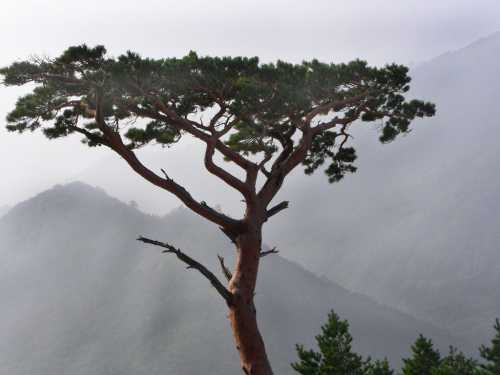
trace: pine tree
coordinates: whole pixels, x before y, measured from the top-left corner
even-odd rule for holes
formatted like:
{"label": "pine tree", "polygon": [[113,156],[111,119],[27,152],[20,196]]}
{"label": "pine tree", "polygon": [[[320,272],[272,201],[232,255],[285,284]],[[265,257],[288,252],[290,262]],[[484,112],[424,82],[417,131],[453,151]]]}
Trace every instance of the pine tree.
{"label": "pine tree", "polygon": [[412,357],[403,360],[404,364],[402,371],[402,375],[431,375],[439,366],[441,362],[440,354],[438,350],[434,349],[432,341],[430,339],[426,339],[422,334],[418,338],[412,346]]}
{"label": "pine tree", "polygon": [[[315,337],[320,352],[307,350],[301,345],[296,346],[299,362],[293,363],[292,368],[302,375],[359,375],[364,374],[369,365],[369,361],[364,361],[361,356],[352,351],[352,337],[349,332],[349,323],[345,320],[340,320],[338,315],[332,310],[328,316],[328,320],[326,324],[322,326],[321,333]],[[372,372],[374,375],[383,373]]]}
{"label": "pine tree", "polygon": [[467,357],[461,352],[457,351],[457,349],[453,347],[450,347],[450,351],[448,355],[442,360],[438,368],[432,371],[432,375],[478,375],[478,366],[476,361],[472,359]]}
{"label": "pine tree", "polygon": [[500,375],[500,322],[497,318],[495,323],[494,328],[496,332],[495,336],[491,342],[491,347],[481,346],[480,351],[480,356],[487,362],[481,365],[482,370],[481,373],[483,375]]}
{"label": "pine tree", "polygon": [[[358,60],[345,64],[324,63],[314,60],[296,64],[279,61],[262,65],[257,57],[202,57],[193,52],[182,58],[151,59],[129,52],[117,57],[108,56],[104,46],[89,47],[82,45],[70,47],[56,58],[43,58],[16,62],[0,71],[5,86],[28,86],[30,92],[20,98],[7,117],[7,130],[23,133],[40,129],[49,140],[78,134],[89,147],[102,147],[121,156],[131,170],[150,183],[175,196],[194,212],[219,227],[235,245],[236,260],[232,271],[221,263],[226,280],[220,280],[214,273],[173,245],[140,236],[138,240],[160,247],[205,276],[225,302],[242,370],[246,374],[269,375],[273,373],[258,325],[254,298],[261,257],[270,253],[261,250],[263,227],[268,220],[288,207],[288,201],[274,202],[289,174],[302,166],[307,175],[322,168],[330,182],[336,182],[355,170],[356,150],[352,146],[351,127],[369,123],[381,124],[379,140],[383,143],[391,142],[399,135],[408,133],[413,119],[435,114],[434,104],[404,97],[410,90],[408,68],[394,64],[383,67],[370,67],[366,62]],[[217,210],[213,205],[195,197],[167,171],[154,171],[140,160],[135,150],[155,143],[167,147],[191,137],[205,148],[198,155],[207,171],[240,195],[246,205],[238,217]],[[222,158],[233,165],[233,169],[220,162]]]}
{"label": "pine tree", "polygon": [[365,375],[393,375],[395,371],[391,369],[389,364],[387,360],[386,359],[382,361],[377,360],[367,366],[365,371]]}

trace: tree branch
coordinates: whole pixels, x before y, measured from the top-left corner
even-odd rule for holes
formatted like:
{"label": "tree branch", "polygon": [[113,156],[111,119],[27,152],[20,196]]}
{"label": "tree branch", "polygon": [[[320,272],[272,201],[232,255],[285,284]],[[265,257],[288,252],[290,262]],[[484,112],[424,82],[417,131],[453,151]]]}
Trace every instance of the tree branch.
{"label": "tree branch", "polygon": [[217,123],[222,116],[226,113],[226,106],[222,104],[219,104],[219,111],[214,115],[210,121],[209,127],[208,127],[211,131],[215,131],[215,126],[216,128]]}
{"label": "tree branch", "polygon": [[238,233],[235,231],[225,228],[221,226],[219,228],[230,240],[233,244],[236,244],[236,240],[238,236]]}
{"label": "tree branch", "polygon": [[327,123],[321,124],[311,128],[310,123],[315,116],[319,114],[326,113],[333,109],[336,110],[358,103],[368,97],[369,91],[367,90],[360,94],[343,100],[330,102],[320,105],[313,109],[306,115],[302,126],[299,128],[303,134],[298,146],[294,149],[288,145],[277,158],[271,171],[271,175],[264,184],[258,193],[258,197],[262,199],[265,204],[269,203],[274,197],[281,187],[286,176],[298,165],[304,160],[311,146],[314,136],[322,131],[327,130],[339,124],[346,126],[357,119],[365,107],[361,106],[350,116],[342,118],[336,117]]}
{"label": "tree branch", "polygon": [[319,124],[312,129],[315,135],[316,134],[317,134],[330,129],[336,126],[337,125],[345,125],[350,122],[354,121],[358,116],[339,118],[337,115],[336,117],[329,121],[324,123]]}
{"label": "tree branch", "polygon": [[273,169],[271,171],[271,176],[264,184],[258,193],[258,197],[267,205],[274,197],[281,187],[286,176],[299,164],[303,161],[311,145],[313,137],[313,133],[307,124],[301,131],[304,133],[297,147],[289,153],[288,157],[279,164],[273,165]]}
{"label": "tree branch", "polygon": [[159,187],[170,192],[180,199],[184,204],[196,213],[213,222],[225,228],[231,228],[231,231],[235,231],[242,226],[242,221],[234,219],[212,208],[205,203],[196,201],[184,187],[168,177],[162,178],[141,163],[133,151],[126,147],[119,133],[111,129],[105,122],[101,112],[99,101],[97,101],[96,114],[95,118],[98,126],[108,141],[108,146],[122,157],[129,165],[132,169],[146,180]]}
{"label": "tree branch", "polygon": [[[183,130],[197,138],[205,142],[209,142],[211,135],[206,133],[195,127],[190,123],[190,121],[181,117],[172,109],[159,100],[153,100],[158,110],[165,114],[169,120],[175,124],[180,130]],[[237,152],[232,150],[219,139],[215,143],[215,149],[216,149],[227,158],[235,163],[245,170],[253,169],[257,168],[256,164],[245,158]]]}
{"label": "tree branch", "polygon": [[287,201],[282,201],[282,202],[274,206],[268,210],[267,210],[266,214],[267,218],[269,218],[275,215],[281,211],[288,208],[289,206],[289,202]]}
{"label": "tree branch", "polygon": [[73,125],[67,125],[68,129],[79,133],[83,135],[89,140],[98,144],[101,144],[105,146],[110,146],[108,141],[102,137],[95,134],[83,128]]}
{"label": "tree branch", "polygon": [[179,249],[169,244],[147,238],[140,236],[137,240],[145,243],[157,246],[164,248],[163,253],[172,253],[176,255],[181,261],[188,265],[188,269],[192,268],[198,270],[204,277],[208,279],[211,284],[224,299],[228,305],[232,305],[232,299],[233,297],[231,293],[218,279],[215,275],[204,266],[186,254]]}
{"label": "tree branch", "polygon": [[351,116],[347,116],[340,118],[337,116],[331,120],[327,122],[319,124],[312,129],[314,135],[330,129],[338,125],[342,125],[344,130],[347,125],[353,122],[358,119],[364,109],[365,108],[361,106],[356,110],[354,112]]}
{"label": "tree branch", "polygon": [[[171,124],[179,130],[185,131],[206,143],[205,162],[205,166],[209,172],[220,178],[229,185],[242,193],[244,197],[248,200],[252,199],[254,192],[253,186],[254,178],[259,170],[259,166],[232,150],[222,142],[220,138],[224,136],[231,128],[232,124],[226,123],[225,128],[220,131],[215,131],[215,126],[217,119],[213,122],[214,118],[220,118],[223,114],[222,107],[212,120],[211,125],[207,128],[211,133],[210,135],[193,125],[191,121],[177,115],[176,111],[158,100],[156,105],[161,113],[158,113],[136,108],[130,110],[142,116],[148,117],[164,121]],[[226,170],[216,165],[213,161],[213,156],[215,149],[224,156],[238,165],[247,172],[247,177],[245,182],[241,181]]]}
{"label": "tree branch", "polygon": [[273,152],[267,151],[266,150],[264,157],[258,165],[259,169],[264,175],[265,176],[269,178],[271,175],[271,174],[266,168],[265,164],[271,160],[273,156]]}
{"label": "tree branch", "polygon": [[259,254],[259,255],[261,258],[268,255],[272,254],[276,254],[280,252],[275,248],[277,247],[273,247],[272,249],[264,251],[261,250]]}
{"label": "tree branch", "polygon": [[240,180],[227,171],[220,167],[215,164],[213,160],[216,139],[213,138],[206,142],[206,149],[204,161],[206,169],[212,174],[218,177],[229,185],[241,193],[247,200],[251,200],[253,195],[253,190],[250,185]]}
{"label": "tree branch", "polygon": [[218,258],[220,263],[221,268],[225,277],[226,277],[227,281],[230,281],[232,277],[232,274],[230,270],[226,267],[224,262],[224,258],[218,254]]}
{"label": "tree branch", "polygon": [[329,101],[323,104],[319,105],[314,108],[312,108],[310,112],[305,115],[305,123],[308,124],[314,119],[314,117],[320,114],[326,114],[333,109],[337,111],[350,105],[356,104],[361,101],[367,98],[369,94],[369,90],[367,89],[361,93],[361,94],[346,98],[342,100],[337,100]]}

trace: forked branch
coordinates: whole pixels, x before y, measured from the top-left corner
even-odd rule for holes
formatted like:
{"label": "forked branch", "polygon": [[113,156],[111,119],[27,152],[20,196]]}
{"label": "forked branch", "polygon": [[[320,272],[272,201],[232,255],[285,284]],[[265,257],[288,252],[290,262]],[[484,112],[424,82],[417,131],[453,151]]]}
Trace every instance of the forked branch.
{"label": "forked branch", "polygon": [[96,109],[95,120],[99,128],[103,133],[106,142],[105,144],[122,157],[134,171],[148,181],[157,186],[168,191],[178,197],[185,205],[196,213],[209,220],[225,228],[235,228],[239,226],[240,222],[210,207],[202,202],[195,200],[187,190],[181,185],[177,183],[167,175],[163,178],[159,176],[148,168],[139,160],[134,152],[125,145],[119,132],[112,129],[106,122],[103,117],[98,96]]}
{"label": "forked branch", "polygon": [[272,254],[276,254],[280,252],[276,249],[276,247],[271,248],[273,249],[265,250],[261,250],[259,255],[260,255],[261,258],[268,255]]}
{"label": "forked branch", "polygon": [[232,295],[230,291],[224,286],[214,274],[204,266],[183,252],[179,249],[169,244],[154,240],[141,236],[137,240],[145,243],[161,247],[164,249],[162,252],[175,254],[181,261],[188,265],[187,269],[194,269],[198,270],[201,274],[207,278],[212,285],[217,291],[224,299],[228,305],[232,305]]}

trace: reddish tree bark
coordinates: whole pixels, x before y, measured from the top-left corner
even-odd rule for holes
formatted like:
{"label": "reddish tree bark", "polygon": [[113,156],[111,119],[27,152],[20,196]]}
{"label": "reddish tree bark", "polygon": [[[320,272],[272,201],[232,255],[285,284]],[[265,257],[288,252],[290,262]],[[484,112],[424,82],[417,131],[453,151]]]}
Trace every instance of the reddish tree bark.
{"label": "reddish tree bark", "polygon": [[235,269],[229,284],[229,291],[233,294],[232,303],[229,307],[229,316],[236,347],[239,353],[242,370],[248,375],[272,375],[273,373],[266,351],[263,339],[258,328],[254,298],[254,294],[258,272],[259,263],[262,244],[262,231],[263,215],[250,214],[246,216],[247,231],[239,235],[236,240],[236,246],[237,256]]}

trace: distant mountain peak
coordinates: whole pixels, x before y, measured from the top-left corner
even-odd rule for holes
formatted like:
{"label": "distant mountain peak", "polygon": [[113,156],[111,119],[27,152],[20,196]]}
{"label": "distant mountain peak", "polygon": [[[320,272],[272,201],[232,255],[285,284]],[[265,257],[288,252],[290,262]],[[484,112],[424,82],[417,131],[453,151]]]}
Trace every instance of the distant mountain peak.
{"label": "distant mountain peak", "polygon": [[414,69],[418,70],[426,66],[442,60],[454,59],[455,58],[462,55],[488,53],[488,55],[492,51],[500,50],[500,30],[493,33],[480,38],[473,41],[459,48],[447,51],[428,60],[416,65]]}
{"label": "distant mountain peak", "polygon": [[500,42],[500,30],[497,31],[492,33],[485,36],[481,37],[461,48],[459,50],[471,48],[481,47],[488,44],[493,43]]}
{"label": "distant mountain peak", "polygon": [[73,211],[83,208],[87,211],[95,210],[96,211],[120,212],[124,210],[140,213],[136,206],[121,201],[111,196],[102,188],[89,185],[80,181],[75,181],[65,184],[58,184],[16,205],[8,211],[13,215],[20,214],[35,215],[36,213],[41,214],[47,214],[60,212]]}
{"label": "distant mountain peak", "polygon": [[62,191],[70,193],[89,192],[98,193],[104,195],[109,196],[105,191],[105,190],[99,187],[90,185],[81,181],[74,181],[64,184],[57,184],[47,191],[61,192]]}

